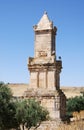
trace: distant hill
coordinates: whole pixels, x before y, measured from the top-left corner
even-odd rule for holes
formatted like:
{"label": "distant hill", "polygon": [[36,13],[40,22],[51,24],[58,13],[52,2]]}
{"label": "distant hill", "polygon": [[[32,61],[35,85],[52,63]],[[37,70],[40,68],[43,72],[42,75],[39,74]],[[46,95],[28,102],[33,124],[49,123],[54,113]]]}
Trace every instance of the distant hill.
{"label": "distant hill", "polygon": [[[84,87],[74,87],[70,86],[72,87],[65,86],[67,87],[63,86],[61,88],[64,93],[65,94],[67,98],[78,96],[82,95],[81,92],[84,92]],[[23,96],[24,92],[28,90],[29,85],[28,84],[24,84],[20,83],[22,84],[8,84],[8,85],[11,89],[13,93],[13,96],[18,97]]]}
{"label": "distant hill", "polygon": [[65,86],[67,87],[64,86],[60,88],[63,90],[61,91],[63,91],[67,98],[69,98],[82,95],[81,91],[82,92],[84,92],[84,87],[74,87],[70,86],[72,87]]}

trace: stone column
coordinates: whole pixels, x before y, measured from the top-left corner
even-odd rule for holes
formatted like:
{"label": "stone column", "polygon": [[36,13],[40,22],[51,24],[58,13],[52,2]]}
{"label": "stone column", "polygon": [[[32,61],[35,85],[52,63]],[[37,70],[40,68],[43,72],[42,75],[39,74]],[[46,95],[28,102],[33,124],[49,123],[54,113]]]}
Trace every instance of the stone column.
{"label": "stone column", "polygon": [[39,72],[39,88],[46,88],[46,83],[47,85],[46,80],[46,71],[41,72],[43,71]]}
{"label": "stone column", "polygon": [[54,70],[52,71],[48,71],[48,89],[53,90],[55,90],[55,79],[56,81],[55,77],[56,79],[55,75],[55,71]]}
{"label": "stone column", "polygon": [[38,72],[31,72],[30,75],[30,87],[33,88],[37,88],[38,86]]}

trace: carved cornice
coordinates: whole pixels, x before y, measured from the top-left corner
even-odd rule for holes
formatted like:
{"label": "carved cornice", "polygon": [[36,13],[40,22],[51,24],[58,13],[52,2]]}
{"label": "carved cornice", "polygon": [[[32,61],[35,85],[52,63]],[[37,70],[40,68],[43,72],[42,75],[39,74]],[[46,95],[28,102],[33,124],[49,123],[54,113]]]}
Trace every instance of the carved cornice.
{"label": "carved cornice", "polygon": [[56,64],[52,64],[48,63],[49,64],[39,64],[29,65],[28,63],[28,69],[31,71],[35,71],[42,70],[43,71],[50,70],[54,71],[52,70],[56,70]]}
{"label": "carved cornice", "polygon": [[53,29],[40,30],[35,30],[35,34],[39,35],[42,34],[47,34],[51,33],[55,35],[56,35],[57,29],[55,26]]}

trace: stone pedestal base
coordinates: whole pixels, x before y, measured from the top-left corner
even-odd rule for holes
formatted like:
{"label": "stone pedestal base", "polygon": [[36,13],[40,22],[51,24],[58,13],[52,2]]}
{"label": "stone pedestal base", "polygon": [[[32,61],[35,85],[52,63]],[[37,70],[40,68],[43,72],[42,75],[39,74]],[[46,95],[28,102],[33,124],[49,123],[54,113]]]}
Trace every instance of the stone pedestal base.
{"label": "stone pedestal base", "polygon": [[40,102],[42,106],[46,108],[49,112],[50,119],[54,119],[54,120],[58,119],[61,120],[65,117],[66,111],[66,98],[63,92],[61,91],[63,90],[58,89],[60,90],[51,91],[44,89],[46,90],[41,89],[43,90],[40,89],[36,90],[37,89],[33,90],[29,89],[24,93],[24,97],[27,98],[34,98]]}

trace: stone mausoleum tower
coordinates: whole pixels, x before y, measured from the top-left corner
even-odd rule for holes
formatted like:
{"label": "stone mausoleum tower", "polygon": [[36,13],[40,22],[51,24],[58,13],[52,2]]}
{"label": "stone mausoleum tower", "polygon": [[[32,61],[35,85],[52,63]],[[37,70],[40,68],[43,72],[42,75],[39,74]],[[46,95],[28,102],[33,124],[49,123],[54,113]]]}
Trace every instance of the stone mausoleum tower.
{"label": "stone mausoleum tower", "polygon": [[28,68],[30,72],[30,89],[32,89],[32,93],[30,90],[29,94],[27,91],[27,96],[33,97],[39,100],[43,106],[47,108],[50,113],[50,117],[53,119],[60,119],[64,118],[66,111],[66,98],[64,94],[60,88],[60,74],[62,67],[62,61],[56,59],[56,44],[55,46],[56,35],[57,29],[54,25],[53,27],[53,22],[49,20],[47,13],[45,12],[41,19],[38,23],[38,24],[34,26],[35,37],[34,56],[33,58],[29,57],[28,64]]}

